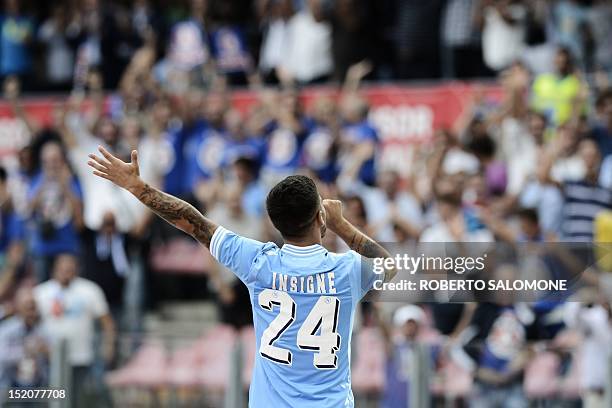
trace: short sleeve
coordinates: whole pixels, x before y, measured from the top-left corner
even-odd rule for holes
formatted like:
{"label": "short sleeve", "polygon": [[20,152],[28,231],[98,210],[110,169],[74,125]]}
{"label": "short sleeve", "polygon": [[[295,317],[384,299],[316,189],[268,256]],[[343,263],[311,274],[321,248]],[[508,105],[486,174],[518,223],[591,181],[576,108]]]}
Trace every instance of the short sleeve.
{"label": "short sleeve", "polygon": [[262,250],[265,244],[258,241],[240,236],[220,226],[215,231],[212,237],[210,245],[210,251],[213,257],[220,263],[229,269],[242,281],[248,285],[253,279],[251,275],[251,267],[256,257]]}
{"label": "short sleeve", "polygon": [[376,273],[374,266],[374,261],[371,259],[363,257],[356,252],[352,250],[345,255],[352,258],[352,262],[353,264],[350,270],[350,279],[354,302],[355,303],[362,299],[374,286],[375,281],[382,279],[384,275]]}
{"label": "short sleeve", "polygon": [[92,313],[94,317],[99,318],[109,313],[109,307],[103,292],[99,286],[92,282],[90,288],[91,296],[89,300],[89,303],[91,307]]}

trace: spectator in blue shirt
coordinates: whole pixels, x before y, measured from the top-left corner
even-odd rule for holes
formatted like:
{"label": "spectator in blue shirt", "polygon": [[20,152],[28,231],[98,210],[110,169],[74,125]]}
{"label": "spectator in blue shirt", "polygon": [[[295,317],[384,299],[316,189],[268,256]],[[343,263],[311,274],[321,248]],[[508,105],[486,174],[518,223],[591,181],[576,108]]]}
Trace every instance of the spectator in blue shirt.
{"label": "spectator in blue shirt", "polygon": [[378,133],[369,121],[368,116],[369,107],[366,101],[358,95],[352,94],[348,94],[341,103],[341,114],[345,124],[343,128],[341,136],[340,165],[340,177],[348,179],[358,179],[363,183],[370,186],[374,185],[376,178],[375,156],[376,152],[376,147],[379,141]]}
{"label": "spectator in blue shirt", "polygon": [[194,141],[207,126],[202,114],[204,101],[202,91],[194,90],[185,94],[177,107],[179,114],[173,121],[170,102],[166,101],[156,104],[155,113],[155,122],[157,127],[165,130],[167,140],[171,146],[168,168],[162,184],[165,192],[185,198],[191,198],[192,186],[190,181],[188,164],[195,154]]}
{"label": "spectator in blue shirt", "polygon": [[315,102],[313,116],[316,123],[313,129],[307,137],[304,143],[303,153],[303,163],[305,167],[314,172],[319,179],[326,183],[333,183],[338,175],[338,167],[337,160],[340,128],[341,124],[337,115],[337,107],[334,101],[328,98],[321,98]]}
{"label": "spectator in blue shirt", "polygon": [[266,146],[262,137],[252,137],[250,128],[244,124],[244,119],[239,111],[232,109],[226,113],[224,122],[227,133],[226,148],[224,154],[224,166],[232,165],[238,158],[247,158],[256,162],[258,172],[264,158]]}
{"label": "spectator in blue shirt", "polygon": [[13,285],[16,273],[23,260],[24,246],[23,247],[24,233],[23,222],[15,213],[11,205],[12,201],[7,186],[7,173],[5,169],[0,166],[0,299],[3,298]]}
{"label": "spectator in blue shirt", "polygon": [[49,278],[53,259],[60,253],[76,253],[79,249],[78,231],[82,226],[83,222],[82,205],[82,192],[77,180],[73,175],[68,166],[65,155],[60,144],[56,142],[49,142],[41,149],[41,173],[32,180],[29,193],[30,209],[33,221],[33,233],[31,245],[31,249],[35,258],[35,273],[39,283]]}
{"label": "spectator in blue shirt", "polygon": [[249,77],[253,70],[253,61],[248,51],[243,33],[239,26],[233,25],[222,25],[214,30],[210,35],[211,50],[216,62],[217,71],[225,76],[230,85],[239,85],[243,86],[248,84]]}
{"label": "spectator in blue shirt", "polygon": [[294,174],[301,165],[302,154],[304,142],[307,136],[312,130],[314,126],[313,120],[304,114],[296,89],[285,89],[281,95],[268,101],[271,106],[266,107],[270,112],[272,119],[263,131],[267,136],[267,149],[263,169],[263,177],[266,184],[273,185],[279,180],[288,175]]}
{"label": "spectator in blue shirt", "polygon": [[0,75],[4,76],[11,75],[21,75],[28,74],[31,69],[31,59],[28,47],[34,33],[34,25],[31,19],[21,13],[19,2],[18,0],[7,0],[5,3],[5,14],[0,16]]}
{"label": "spectator in blue shirt", "polygon": [[224,157],[227,141],[227,132],[225,126],[225,114],[230,103],[224,93],[209,93],[206,98],[204,106],[204,117],[195,128],[185,145],[186,175],[186,180],[193,194],[200,203],[209,204],[214,198],[214,185],[224,164]]}
{"label": "spectator in blue shirt", "polygon": [[159,160],[155,165],[154,177],[159,177],[159,182],[163,189],[170,194],[180,196],[184,196],[184,165],[183,154],[185,138],[188,132],[183,132],[181,120],[173,119],[172,114],[173,114],[172,107],[168,99],[163,98],[155,102],[152,108],[151,123],[148,129],[151,150]]}

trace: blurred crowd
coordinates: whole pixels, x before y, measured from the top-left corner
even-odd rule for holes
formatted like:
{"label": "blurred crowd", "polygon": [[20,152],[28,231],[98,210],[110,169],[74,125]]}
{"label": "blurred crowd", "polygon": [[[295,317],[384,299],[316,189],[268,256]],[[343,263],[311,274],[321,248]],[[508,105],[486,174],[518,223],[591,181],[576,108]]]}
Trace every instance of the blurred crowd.
{"label": "blurred crowd", "polygon": [[[315,179],[323,198],[342,198],[346,218],[380,242],[431,242],[612,242],[612,92],[606,72],[612,62],[612,4],[608,1],[375,1],[270,1],[106,2],[92,0],[46,4],[6,0],[0,20],[0,73],[4,78],[4,97],[31,134],[31,142],[0,170],[0,387],[47,384],[48,352],[57,338],[67,339],[75,387],[91,381],[115,360],[117,333],[141,331],[143,318],[127,319],[129,303],[152,308],[163,298],[216,298],[221,321],[239,328],[252,324],[248,293],[243,284],[207,258],[187,238],[159,220],[128,193],[90,174],[85,158],[101,144],[127,161],[131,149],[139,150],[142,177],[151,184],[192,203],[218,223],[242,235],[264,241],[282,241],[265,215],[264,199],[271,186],[286,175],[304,173]],[[581,379],[588,407],[603,407],[603,390],[608,377],[606,357],[612,353],[610,301],[594,273],[590,287],[580,293],[584,307],[561,300],[532,307],[530,324],[518,306],[504,301],[476,305],[444,304],[395,311],[396,337],[377,308],[364,309],[363,326],[380,326],[388,341],[388,407],[407,400],[401,354],[412,348],[419,324],[428,316],[434,329],[467,352],[478,387],[474,403],[484,407],[525,406],[521,381],[533,344],[544,340],[548,346],[569,327],[582,338],[571,346],[580,350],[589,368]],[[477,91],[453,127],[437,131],[430,143],[416,145],[411,173],[402,173],[380,160],[381,138],[369,117],[369,104],[359,90],[363,79],[478,77],[495,75],[505,94],[495,106]],[[51,123],[39,123],[21,107],[24,89],[71,90],[69,96],[55,106]],[[300,98],[300,86],[330,80],[339,81],[339,96],[322,96],[306,107]],[[232,85],[250,84],[257,93],[257,102],[245,114],[231,106]],[[158,270],[186,272],[192,259],[203,260],[205,275],[159,275]],[[347,250],[330,232],[324,244],[333,251]]]}
{"label": "blurred crowd", "polygon": [[177,1],[149,0],[80,1],[66,0],[42,3],[31,0],[5,0],[0,18],[0,76],[19,75],[30,90],[68,90],[72,85],[83,86],[88,68],[100,68],[106,88],[115,89],[134,52],[146,44],[154,51],[149,57],[155,60],[155,78],[169,87],[184,86],[184,76],[205,84],[218,74],[233,85],[286,82],[305,84],[343,80],[350,65],[365,59],[372,61],[374,69],[368,78],[381,80],[406,79],[491,77],[520,58],[535,73],[550,70],[556,45],[565,45],[580,62],[580,69],[603,76],[612,69],[612,31],[609,22],[612,18],[612,3],[608,0],[433,0],[429,1],[379,0],[184,0]]}

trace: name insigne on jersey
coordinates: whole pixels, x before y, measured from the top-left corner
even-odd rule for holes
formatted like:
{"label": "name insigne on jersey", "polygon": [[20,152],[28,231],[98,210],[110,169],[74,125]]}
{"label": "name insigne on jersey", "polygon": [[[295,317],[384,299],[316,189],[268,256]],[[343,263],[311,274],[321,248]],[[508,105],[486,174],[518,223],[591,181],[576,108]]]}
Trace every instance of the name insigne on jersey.
{"label": "name insigne on jersey", "polygon": [[335,279],[334,272],[328,272],[305,276],[293,276],[281,273],[273,272],[272,275],[272,289],[288,292],[301,293],[336,294],[336,291],[334,279]]}

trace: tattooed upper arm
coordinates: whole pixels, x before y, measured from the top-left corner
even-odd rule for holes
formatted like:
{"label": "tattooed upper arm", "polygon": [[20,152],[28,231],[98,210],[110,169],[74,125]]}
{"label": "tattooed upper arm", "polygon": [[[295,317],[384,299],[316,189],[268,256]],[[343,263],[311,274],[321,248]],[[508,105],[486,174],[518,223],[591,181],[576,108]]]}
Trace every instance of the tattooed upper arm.
{"label": "tattooed upper arm", "polygon": [[145,184],[141,191],[136,194],[137,198],[159,216],[169,223],[189,234],[203,244],[208,247],[210,243],[212,236],[217,227],[216,224],[208,219],[194,207],[188,203],[171,195],[162,192],[146,184]]}

